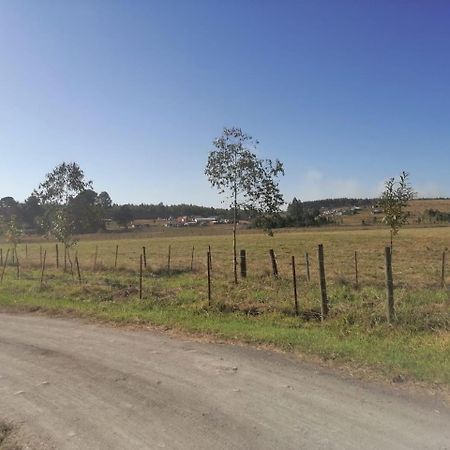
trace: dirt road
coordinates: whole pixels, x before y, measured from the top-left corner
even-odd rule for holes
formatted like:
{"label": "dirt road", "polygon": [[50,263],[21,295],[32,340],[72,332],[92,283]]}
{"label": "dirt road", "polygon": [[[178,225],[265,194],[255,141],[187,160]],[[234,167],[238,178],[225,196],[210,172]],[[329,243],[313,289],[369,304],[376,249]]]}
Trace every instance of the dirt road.
{"label": "dirt road", "polygon": [[340,377],[327,370],[299,362],[294,357],[245,347],[197,342],[167,336],[154,331],[117,329],[70,320],[53,319],[38,316],[0,314],[0,415],[19,424],[24,436],[35,448],[79,449],[351,449],[450,449],[450,410],[438,401],[410,399],[393,388],[382,388]]}

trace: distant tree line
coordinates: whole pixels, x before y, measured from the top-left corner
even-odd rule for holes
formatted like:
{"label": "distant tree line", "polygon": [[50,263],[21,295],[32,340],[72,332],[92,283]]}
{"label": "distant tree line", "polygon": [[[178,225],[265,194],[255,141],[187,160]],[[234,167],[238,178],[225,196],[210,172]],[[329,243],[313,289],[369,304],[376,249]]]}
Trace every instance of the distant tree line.
{"label": "distant tree line", "polygon": [[[66,219],[71,221],[72,231],[77,234],[90,233],[100,231],[105,229],[105,220],[111,215],[112,209],[111,199],[108,193],[104,192],[98,194],[91,189],[86,189],[68,201],[67,207],[66,211],[67,215]],[[57,209],[53,203],[45,204],[41,201],[36,193],[32,193],[23,203],[17,201],[12,197],[4,197],[0,199],[0,219],[4,224],[13,221],[26,231],[44,234],[49,229],[50,223],[55,221],[54,213]]]}
{"label": "distant tree line", "polygon": [[[315,227],[324,225],[334,223],[334,217],[325,217],[320,214],[320,209],[314,206],[306,206],[315,203],[313,202],[303,202],[294,197],[291,203],[288,204],[286,212],[283,212],[270,218],[270,227],[274,229],[278,228],[293,227]],[[260,223],[260,217],[255,217],[252,222],[255,227],[262,227],[267,226],[267,218],[265,219],[265,223]]]}
{"label": "distant tree line", "polygon": [[[166,205],[161,202],[157,204],[123,205],[113,204],[111,196],[105,191],[98,193],[92,189],[92,182],[85,180],[83,170],[75,163],[62,163],[56,167],[24,202],[19,202],[10,196],[0,198],[0,231],[12,242],[17,242],[23,233],[35,233],[52,236],[69,247],[76,241],[73,237],[79,234],[100,232],[107,230],[107,223],[113,221],[125,229],[135,220],[175,219],[180,216],[195,217],[214,217],[234,221],[250,221],[252,226],[267,229],[289,227],[309,227],[325,225],[336,222],[334,216],[321,214],[321,210],[356,206],[367,207],[383,202],[383,198],[390,200],[391,208],[384,208],[386,217],[392,208],[392,218],[402,222],[396,229],[406,221],[406,214],[402,209],[410,198],[404,199],[405,192],[413,192],[408,183],[406,190],[393,179],[389,180],[395,188],[391,192],[403,194],[398,199],[394,196],[389,197],[385,192],[380,199],[337,198],[303,202],[295,197],[284,212],[279,209],[282,199],[278,186],[274,179],[282,169],[281,163],[268,160],[258,160],[254,154],[238,147],[247,158],[243,163],[241,188],[244,193],[244,200],[253,199],[248,203],[235,201],[230,209],[209,207],[190,204]],[[431,209],[422,214],[422,221],[450,222],[450,214]],[[215,165],[211,164],[211,176],[221,176],[222,170],[217,175],[214,171]],[[251,174],[254,180],[249,187],[244,184]],[[226,151],[231,144],[231,156],[235,145],[226,141]],[[230,174],[231,186],[239,186]],[[252,173],[247,167],[252,167]]]}
{"label": "distant tree line", "polygon": [[364,208],[370,207],[378,202],[378,199],[372,198],[350,198],[345,197],[341,198],[325,199],[320,200],[308,201],[303,202],[303,207],[310,210],[313,209],[318,209],[325,208],[330,209],[350,207],[355,206],[359,207]]}
{"label": "distant tree line", "polygon": [[[215,217],[232,220],[233,214],[231,209],[208,207],[190,204],[167,205],[163,203],[153,204],[126,205],[113,204],[110,195],[104,191],[99,193],[87,188],[68,201],[67,213],[71,219],[73,234],[93,233],[105,230],[107,221],[113,221],[122,227],[127,227],[135,220],[151,220],[176,218],[181,216],[196,217]],[[325,204],[327,208],[331,207],[330,200],[302,202],[295,197],[288,206],[286,211],[272,217],[262,219],[250,211],[239,209],[237,213],[238,220],[251,221],[252,226],[259,228],[308,227],[317,226],[332,223],[333,219],[320,216],[319,204]],[[50,205],[44,205],[34,192],[23,202],[18,202],[11,196],[0,198],[0,218],[4,223],[10,222],[13,217],[15,221],[25,232],[45,234],[54,218],[52,212],[54,208]],[[349,205],[360,205],[367,199],[339,199],[347,201]]]}
{"label": "distant tree line", "polygon": [[[165,219],[174,218],[182,216],[197,217],[213,217],[230,218],[231,214],[230,210],[222,208],[207,207],[190,204],[166,205],[162,203],[154,204],[126,205],[129,207],[134,219],[156,219],[160,218]],[[121,206],[117,205],[113,205],[113,211],[116,211]]]}

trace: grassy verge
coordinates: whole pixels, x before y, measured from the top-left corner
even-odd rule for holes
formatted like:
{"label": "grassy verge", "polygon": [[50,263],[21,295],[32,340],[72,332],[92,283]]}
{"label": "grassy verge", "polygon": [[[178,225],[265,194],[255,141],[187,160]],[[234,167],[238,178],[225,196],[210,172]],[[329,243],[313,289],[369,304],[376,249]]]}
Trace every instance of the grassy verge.
{"label": "grassy verge", "polygon": [[292,314],[289,286],[286,280],[250,279],[235,286],[228,281],[216,281],[214,287],[214,301],[212,307],[207,306],[203,276],[182,273],[168,277],[163,275],[145,279],[145,299],[139,300],[135,291],[122,287],[129,286],[128,273],[96,273],[87,285],[79,286],[68,277],[55,277],[41,290],[33,277],[19,281],[8,278],[0,288],[0,306],[3,310],[26,311],[38,310],[53,314],[67,314],[129,324],[148,324],[173,328],[199,334],[206,334],[225,339],[255,344],[268,344],[284,350],[301,352],[349,364],[355,367],[368,367],[388,378],[398,377],[450,386],[450,325],[448,294],[444,291],[419,290],[412,292],[397,290],[397,322],[393,327],[384,320],[384,294],[382,286],[356,290],[340,284],[330,285],[331,311],[329,319],[323,323],[316,319],[318,288],[311,287],[302,291],[302,313],[299,318]]}

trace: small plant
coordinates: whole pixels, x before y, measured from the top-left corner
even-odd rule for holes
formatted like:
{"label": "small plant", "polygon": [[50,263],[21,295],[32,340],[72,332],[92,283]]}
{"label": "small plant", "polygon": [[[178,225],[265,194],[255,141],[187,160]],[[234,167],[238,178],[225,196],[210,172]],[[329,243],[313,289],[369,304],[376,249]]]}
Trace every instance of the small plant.
{"label": "small plant", "polygon": [[5,238],[8,242],[12,244],[13,248],[13,253],[17,254],[17,246],[20,242],[21,238],[23,234],[23,231],[19,224],[18,224],[15,216],[12,216],[6,224],[5,231]]}
{"label": "small plant", "polygon": [[385,189],[380,198],[379,203],[382,208],[384,213],[383,222],[387,224],[390,228],[390,240],[391,252],[393,248],[393,237],[397,235],[402,226],[406,224],[408,220],[408,215],[405,209],[408,205],[408,202],[414,199],[416,195],[409,181],[409,174],[404,171],[400,175],[398,181],[394,178],[389,178],[385,183]]}

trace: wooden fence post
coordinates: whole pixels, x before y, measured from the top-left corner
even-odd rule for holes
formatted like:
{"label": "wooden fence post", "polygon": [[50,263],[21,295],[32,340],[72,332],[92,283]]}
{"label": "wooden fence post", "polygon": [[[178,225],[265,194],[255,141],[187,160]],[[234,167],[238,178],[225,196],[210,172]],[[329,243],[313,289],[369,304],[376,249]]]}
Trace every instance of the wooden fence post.
{"label": "wooden fence post", "polygon": [[15,252],[16,256],[16,275],[17,279],[20,279],[20,265],[17,251],[17,247],[14,247],[13,252]]}
{"label": "wooden fence post", "polygon": [[387,306],[387,319],[390,324],[393,321],[395,316],[394,299],[393,273],[392,268],[392,251],[390,246],[385,246],[385,264],[386,284]]}
{"label": "wooden fence post", "polygon": [[68,259],[70,267],[70,271],[72,278],[73,280],[74,278],[73,264],[70,254],[70,250],[68,250]]}
{"label": "wooden fence post", "polygon": [[143,245],[142,250],[143,262],[144,268],[147,268],[147,264],[146,251],[146,247],[144,246]]}
{"label": "wooden fence post", "polygon": [[4,276],[6,268],[9,255],[9,253],[10,251],[8,247],[3,263],[2,271],[0,279],[0,283],[4,282],[3,281]]}
{"label": "wooden fence post", "polygon": [[321,317],[322,321],[327,317],[329,310],[328,299],[327,295],[326,280],[325,270],[324,257],[323,244],[319,244],[318,249],[319,276],[320,283],[321,299]]}
{"label": "wooden fence post", "polygon": [[167,267],[168,275],[170,275],[171,271],[171,245],[169,245],[168,250],[168,256]]}
{"label": "wooden fence post", "polygon": [[305,256],[306,270],[306,278],[309,283],[311,281],[310,270],[310,265],[309,256],[308,252],[305,252]]}
{"label": "wooden fence post", "polygon": [[42,267],[40,283],[40,288],[42,288],[44,279],[46,263],[46,250],[44,250],[43,260]]}
{"label": "wooden fence post", "polygon": [[208,305],[211,306],[211,262],[210,253],[208,250],[207,255],[207,270],[208,288]]}
{"label": "wooden fence post", "polygon": [[77,256],[76,254],[75,259],[77,270],[78,279],[80,286],[82,283],[82,281],[80,268],[79,264],[78,255]]}
{"label": "wooden fence post", "polygon": [[209,244],[208,246],[209,262],[210,266],[210,270],[212,273],[212,256],[211,247]]}
{"label": "wooden fence post", "polygon": [[298,316],[299,314],[298,300],[297,289],[296,271],[295,262],[295,257],[296,256],[292,255],[292,267],[293,285],[294,295],[295,315]]}
{"label": "wooden fence post", "polygon": [[117,267],[118,255],[118,251],[119,247],[120,246],[116,245],[115,256],[114,268],[116,269]]}
{"label": "wooden fence post", "polygon": [[98,250],[98,245],[96,245],[95,248],[94,258],[93,265],[93,270],[96,271],[97,267]]}
{"label": "wooden fence post", "polygon": [[274,251],[273,249],[270,249],[269,252],[271,260],[272,268],[273,277],[278,278],[278,270],[277,263]]}
{"label": "wooden fence post", "polygon": [[56,261],[56,267],[58,270],[59,266],[59,247],[57,242],[55,245]]}
{"label": "wooden fence post", "polygon": [[355,283],[357,289],[359,286],[359,282],[358,265],[358,258],[357,251],[355,251],[354,253],[354,257],[355,275]]}
{"label": "wooden fence post", "polygon": [[191,271],[193,271],[194,259],[195,246],[192,247],[191,256],[191,263],[190,267]]}
{"label": "wooden fence post", "polygon": [[3,264],[3,248],[0,248],[0,266],[4,265]]}
{"label": "wooden fence post", "polygon": [[28,257],[28,247],[26,243],[25,245],[25,254],[26,260]]}
{"label": "wooden fence post", "polygon": [[446,259],[446,254],[445,250],[442,254],[442,260],[441,277],[441,287],[444,288],[445,286],[445,277]]}
{"label": "wooden fence post", "polygon": [[39,248],[40,252],[40,265],[42,268],[43,256],[42,247],[40,244],[40,250]]}
{"label": "wooden fence post", "polygon": [[140,257],[139,270],[139,299],[142,299],[143,283],[143,256],[141,253]]}
{"label": "wooden fence post", "polygon": [[67,246],[68,245],[64,244],[64,273],[68,272],[67,271]]}
{"label": "wooden fence post", "polygon": [[246,278],[247,274],[246,254],[246,250],[245,249],[241,249],[240,252],[240,273],[242,278]]}

